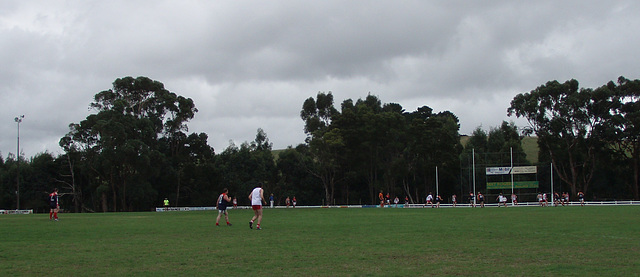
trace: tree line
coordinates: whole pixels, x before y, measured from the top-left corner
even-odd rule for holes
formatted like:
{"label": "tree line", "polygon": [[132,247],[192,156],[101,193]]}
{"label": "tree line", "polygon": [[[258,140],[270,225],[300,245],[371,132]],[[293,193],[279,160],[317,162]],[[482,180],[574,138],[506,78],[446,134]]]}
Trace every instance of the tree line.
{"label": "tree line", "polygon": [[[78,123],[70,123],[68,133],[58,142],[65,153],[55,156],[45,151],[28,159],[11,154],[5,159],[0,156],[0,209],[14,209],[17,203],[16,184],[20,179],[20,209],[46,210],[46,195],[56,186],[61,190],[63,209],[78,212],[145,211],[161,205],[162,199],[168,198],[172,206],[211,206],[224,187],[242,204],[247,204],[246,194],[260,181],[268,194],[273,193],[277,203],[284,203],[284,198],[294,196],[304,205],[376,204],[378,192],[409,198],[412,203],[422,203],[426,194],[438,190],[443,197],[468,190],[469,177],[464,168],[473,148],[480,164],[504,163],[504,157],[492,162],[489,153],[516,152],[517,164],[530,164],[522,148],[522,136],[534,135],[538,137],[540,163],[552,164],[561,182],[560,188],[574,193],[579,190],[611,198],[638,198],[638,171],[639,81],[621,78],[596,89],[580,88],[574,79],[563,83],[551,81],[529,92],[516,95],[506,113],[527,119],[529,125],[521,128],[507,121],[487,132],[478,126],[464,147],[461,143],[458,118],[450,111],[436,112],[426,105],[409,112],[397,103],[384,103],[376,96],[370,95],[358,100],[346,99],[337,107],[331,92],[320,92],[302,102],[300,117],[304,122],[305,142],[275,152],[265,131],[258,128],[254,141],[232,144],[218,154],[207,142],[208,134],[188,132],[188,123],[198,111],[193,100],[166,90],[162,83],[145,77],[123,77],[115,80],[111,89],[97,93],[89,105],[94,112]],[[482,183],[483,168],[476,174]]]}

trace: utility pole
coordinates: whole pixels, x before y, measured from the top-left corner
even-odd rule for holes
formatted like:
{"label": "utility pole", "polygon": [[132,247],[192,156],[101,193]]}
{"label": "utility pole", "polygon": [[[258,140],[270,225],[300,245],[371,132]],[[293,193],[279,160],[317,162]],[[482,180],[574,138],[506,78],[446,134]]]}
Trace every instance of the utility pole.
{"label": "utility pole", "polygon": [[16,210],[20,210],[20,172],[19,168],[20,162],[20,142],[19,144],[20,139],[19,135],[20,125],[24,117],[24,115],[19,115],[21,116],[15,117],[15,121],[17,124],[17,149],[16,156],[17,168],[17,172],[16,183],[17,181],[16,190],[16,195],[17,199]]}

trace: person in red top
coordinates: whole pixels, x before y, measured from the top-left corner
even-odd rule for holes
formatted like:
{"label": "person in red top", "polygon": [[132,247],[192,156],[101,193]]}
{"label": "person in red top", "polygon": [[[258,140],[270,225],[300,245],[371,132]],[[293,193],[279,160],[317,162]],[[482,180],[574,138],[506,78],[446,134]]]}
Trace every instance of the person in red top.
{"label": "person in red top", "polygon": [[382,190],[379,194],[380,206],[382,209],[384,206],[384,196],[382,192]]}
{"label": "person in red top", "polygon": [[58,198],[58,189],[54,187],[54,191],[50,194],[49,194],[50,214],[50,220],[53,219],[58,222],[59,203]]}

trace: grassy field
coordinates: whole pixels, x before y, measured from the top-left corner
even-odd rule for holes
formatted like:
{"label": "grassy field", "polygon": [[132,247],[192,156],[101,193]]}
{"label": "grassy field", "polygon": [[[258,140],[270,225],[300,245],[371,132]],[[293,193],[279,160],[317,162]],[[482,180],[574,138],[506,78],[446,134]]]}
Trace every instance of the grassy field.
{"label": "grassy field", "polygon": [[261,231],[248,229],[248,222],[253,212],[249,210],[230,210],[231,226],[214,227],[216,212],[117,213],[95,214],[62,214],[59,222],[48,221],[48,215],[0,215],[0,276],[247,276],[422,276],[426,275],[501,276],[637,276],[640,272],[640,206],[596,207],[566,207],[471,208],[409,209],[266,209]]}

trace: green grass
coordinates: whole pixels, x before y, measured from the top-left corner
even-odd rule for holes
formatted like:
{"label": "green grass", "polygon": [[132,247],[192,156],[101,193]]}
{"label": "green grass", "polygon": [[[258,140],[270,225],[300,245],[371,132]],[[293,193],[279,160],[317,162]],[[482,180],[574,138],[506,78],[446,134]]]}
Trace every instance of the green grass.
{"label": "green grass", "polygon": [[600,207],[572,207],[468,208],[412,209],[266,209],[262,231],[250,230],[248,224],[252,210],[230,210],[231,226],[214,227],[216,212],[120,213],[92,214],[61,214],[59,222],[50,222],[47,215],[0,215],[0,276],[222,276],[413,276],[417,275],[512,276],[638,276],[640,269],[640,206]]}

